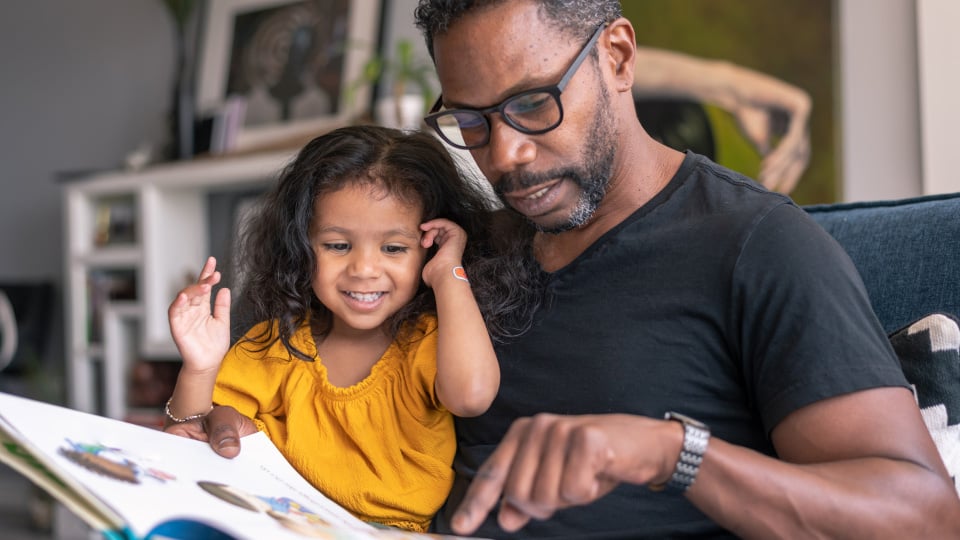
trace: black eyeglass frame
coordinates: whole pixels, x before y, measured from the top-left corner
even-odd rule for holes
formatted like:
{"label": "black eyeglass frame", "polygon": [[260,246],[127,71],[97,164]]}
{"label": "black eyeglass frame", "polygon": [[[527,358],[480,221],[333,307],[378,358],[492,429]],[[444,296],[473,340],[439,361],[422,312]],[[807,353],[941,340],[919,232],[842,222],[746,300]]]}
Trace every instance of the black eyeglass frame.
{"label": "black eyeglass frame", "polygon": [[[498,104],[488,107],[479,109],[467,108],[458,108],[441,111],[443,95],[441,94],[429,112],[424,118],[424,122],[429,126],[447,143],[459,149],[468,150],[481,147],[489,143],[491,131],[490,113],[498,113],[509,126],[522,133],[530,135],[536,135],[545,133],[557,128],[563,122],[564,112],[560,96],[567,85],[587,57],[608,23],[604,22],[600,24],[564,73],[557,84],[530,89],[510,96],[506,98]],[[554,100],[558,109],[558,119],[553,125],[539,129],[528,129],[515,122],[509,115],[504,113],[505,108],[511,103],[526,96],[539,93],[549,94]],[[474,144],[460,144],[448,138],[438,124],[438,118],[455,114],[466,113],[478,115],[483,121],[486,131],[482,141]]]}

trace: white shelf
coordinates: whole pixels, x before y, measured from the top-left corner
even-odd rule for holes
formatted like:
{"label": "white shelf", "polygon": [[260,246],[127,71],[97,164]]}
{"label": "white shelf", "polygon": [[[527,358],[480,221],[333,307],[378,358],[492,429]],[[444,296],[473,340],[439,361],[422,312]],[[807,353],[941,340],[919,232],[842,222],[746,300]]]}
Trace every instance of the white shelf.
{"label": "white shelf", "polygon": [[[267,186],[294,156],[293,150],[232,157],[202,159],[161,165],[134,172],[110,172],[64,183],[66,255],[66,324],[68,360],[68,399],[70,407],[122,419],[127,412],[127,390],[130,368],[136,359],[176,359],[178,355],[169,333],[167,309],[175,294],[198,272],[206,256],[211,254],[210,238],[211,218],[207,200],[212,193],[245,192]],[[107,297],[91,298],[91,275],[121,276],[134,275],[136,298],[123,300]],[[104,228],[105,207],[123,217],[122,227]]]}
{"label": "white shelf", "polygon": [[113,246],[101,248],[74,256],[74,263],[84,265],[90,267],[110,268],[115,267],[134,267],[138,265],[143,256],[142,248],[136,245],[128,246]]}

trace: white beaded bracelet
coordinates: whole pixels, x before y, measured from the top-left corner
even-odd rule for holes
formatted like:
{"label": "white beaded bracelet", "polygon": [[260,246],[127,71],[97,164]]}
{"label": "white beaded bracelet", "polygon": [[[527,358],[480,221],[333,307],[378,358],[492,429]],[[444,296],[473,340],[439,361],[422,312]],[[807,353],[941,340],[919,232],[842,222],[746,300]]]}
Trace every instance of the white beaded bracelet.
{"label": "white beaded bracelet", "polygon": [[173,422],[178,424],[204,418],[206,416],[214,409],[214,405],[211,404],[210,408],[207,412],[188,416],[180,418],[173,415],[170,410],[171,397],[166,403],[164,408],[164,412],[167,418]]}

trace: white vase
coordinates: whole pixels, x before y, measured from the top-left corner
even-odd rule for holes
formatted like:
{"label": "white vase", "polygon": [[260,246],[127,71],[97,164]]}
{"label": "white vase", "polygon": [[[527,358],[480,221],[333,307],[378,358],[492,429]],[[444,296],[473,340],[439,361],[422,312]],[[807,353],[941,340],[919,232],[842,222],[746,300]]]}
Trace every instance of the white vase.
{"label": "white vase", "polygon": [[378,99],[375,105],[375,120],[381,125],[388,127],[402,129],[417,129],[421,126],[424,110],[424,99],[422,95],[407,94],[400,97],[399,105],[393,96]]}

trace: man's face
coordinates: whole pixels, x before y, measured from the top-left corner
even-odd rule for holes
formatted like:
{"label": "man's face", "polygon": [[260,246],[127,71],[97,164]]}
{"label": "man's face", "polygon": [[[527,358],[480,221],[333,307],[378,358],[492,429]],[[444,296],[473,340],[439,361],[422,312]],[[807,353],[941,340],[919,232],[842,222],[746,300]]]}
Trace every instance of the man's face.
{"label": "man's face", "polygon": [[[487,145],[471,150],[474,159],[504,204],[523,215],[542,232],[558,233],[583,225],[593,215],[604,196],[611,174],[616,141],[615,125],[610,112],[610,98],[597,71],[592,50],[590,57],[580,66],[561,95],[564,117],[559,127],[541,135],[524,134],[507,125],[499,114],[490,114],[490,139]],[[496,104],[513,95],[533,88],[556,84],[585,44],[581,38],[572,39],[539,18],[536,6],[528,2],[507,2],[468,15],[435,38],[434,51],[445,107],[483,108]]]}
{"label": "man's face", "polygon": [[[519,170],[502,174],[498,182],[494,182],[494,191],[504,204],[525,215],[539,231],[554,234],[564,232],[584,225],[593,216],[605,195],[612,171],[614,140],[612,121],[608,117],[597,114],[580,148],[576,161],[542,173]],[[557,179],[561,180],[559,186],[572,185],[579,193],[572,208],[560,208],[555,219],[540,219],[535,210],[541,199],[551,193],[550,183],[556,183]],[[601,96],[600,111],[608,111],[609,95],[601,85]],[[534,193],[523,198],[511,197],[512,193],[530,193],[531,188],[536,188]],[[524,207],[532,212],[525,212]]]}

